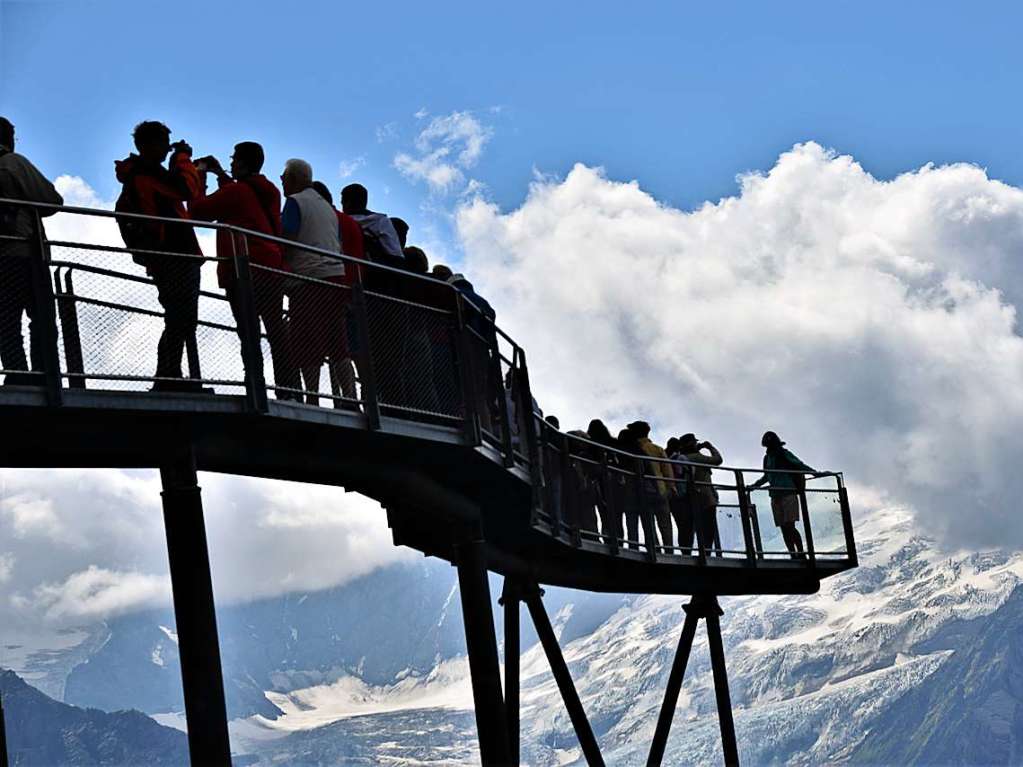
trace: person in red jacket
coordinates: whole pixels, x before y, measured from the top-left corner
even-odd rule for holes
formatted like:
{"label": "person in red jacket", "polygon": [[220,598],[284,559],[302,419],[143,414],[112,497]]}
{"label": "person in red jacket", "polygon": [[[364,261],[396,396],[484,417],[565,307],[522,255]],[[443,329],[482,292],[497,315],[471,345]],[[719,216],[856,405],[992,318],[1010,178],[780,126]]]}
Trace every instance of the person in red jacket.
{"label": "person in red jacket", "polygon": [[[164,310],[164,329],[158,343],[154,391],[202,391],[198,381],[182,381],[182,357],[188,338],[194,339],[198,321],[198,304],[202,253],[192,225],[118,219],[122,236],[135,261],[145,267],[158,291],[158,299]],[[183,204],[200,194],[200,178],[191,160],[192,148],[182,141],[170,145],[170,129],[160,122],[146,121],[136,126],[133,137],[138,153],[115,163],[116,177],[124,186],[115,206],[116,211],[186,220],[190,217]],[[171,156],[167,169],[162,165],[170,152]],[[189,370],[194,377],[199,371]]]}
{"label": "person in red jacket", "polygon": [[[236,238],[230,231],[217,230],[217,254],[222,260],[218,264],[218,281],[229,299],[238,327],[240,325],[234,256],[244,246],[248,253],[257,314],[265,327],[270,348],[278,399],[300,399],[298,371],[291,354],[288,330],[283,314],[284,266],[282,247],[276,242],[256,237]],[[218,189],[207,197],[205,190],[189,204],[189,212],[196,219],[233,225],[275,237],[281,237],[281,195],[275,185],[260,173],[264,162],[264,151],[257,142],[241,142],[235,146],[228,175],[214,156],[208,156],[196,162],[205,179],[206,171],[217,175]]]}

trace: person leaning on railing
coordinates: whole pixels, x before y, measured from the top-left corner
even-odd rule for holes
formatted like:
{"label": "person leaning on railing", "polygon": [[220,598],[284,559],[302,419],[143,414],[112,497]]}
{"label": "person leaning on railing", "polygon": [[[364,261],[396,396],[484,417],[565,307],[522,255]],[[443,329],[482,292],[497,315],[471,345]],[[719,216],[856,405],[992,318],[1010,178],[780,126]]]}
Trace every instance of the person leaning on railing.
{"label": "person leaning on railing", "polygon": [[[45,256],[40,250],[40,233],[36,228],[42,224],[31,207],[0,208],[0,368],[10,371],[27,371],[6,373],[4,385],[42,385],[41,377],[28,374],[28,370],[39,371],[43,369],[44,335],[36,323],[41,322],[32,288],[32,259],[41,259]],[[0,116],[0,198],[13,199],[62,205],[63,199],[53,186],[27,158],[14,152],[15,144],[14,124]],[[30,356],[26,359],[22,327],[22,315],[28,315],[30,323]],[[51,209],[41,209],[38,215],[45,217],[57,212]]]}
{"label": "person leaning on railing", "polygon": [[[122,237],[135,262],[145,267],[158,291],[158,299],[164,310],[164,329],[158,343],[154,391],[201,391],[199,381],[166,380],[183,378],[182,360],[187,338],[194,337],[198,324],[198,307],[201,259],[202,254],[193,226],[119,218],[118,222]],[[122,184],[122,190],[114,208],[117,212],[141,214],[186,220],[190,218],[183,203],[200,195],[200,178],[191,158],[192,148],[183,141],[170,145],[170,129],[160,122],[146,121],[136,125],[132,138],[139,153],[115,162],[116,177]],[[169,168],[162,164],[170,152]]]}
{"label": "person leaning on railing", "polygon": [[[207,156],[195,162],[202,176],[202,191],[189,205],[189,212],[195,219],[220,222],[276,237],[281,237],[281,196],[279,190],[261,173],[265,152],[257,142],[241,142],[235,146],[231,159],[229,175],[214,156]],[[287,327],[283,314],[284,281],[281,271],[285,268],[280,244],[256,237],[244,237],[249,263],[257,267],[250,270],[257,316],[264,324],[270,348],[276,386],[294,390],[299,388],[298,371],[291,357]],[[242,237],[226,230],[218,230],[216,236],[218,263],[217,273],[219,285],[225,290],[240,332],[242,325],[234,257],[243,247]],[[219,188],[211,194],[206,194],[206,172],[215,173]],[[277,389],[277,399],[298,399],[296,392]]]}
{"label": "person leaning on railing", "polygon": [[804,463],[792,453],[784,448],[785,444],[774,431],[766,431],[763,436],[761,445],[766,449],[763,461],[764,475],[749,486],[751,490],[769,483],[772,512],[775,523],[781,531],[786,546],[793,558],[803,557],[803,543],[796,525],[800,517],[800,495],[805,489],[805,474],[818,475],[817,471]]}

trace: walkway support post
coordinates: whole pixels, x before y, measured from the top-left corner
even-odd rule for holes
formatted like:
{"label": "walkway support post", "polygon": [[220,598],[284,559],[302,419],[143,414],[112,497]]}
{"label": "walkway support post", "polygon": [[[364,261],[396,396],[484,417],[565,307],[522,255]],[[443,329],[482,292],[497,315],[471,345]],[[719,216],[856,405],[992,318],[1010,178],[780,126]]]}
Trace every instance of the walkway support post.
{"label": "walkway support post", "polygon": [[723,612],[717,603],[716,599],[712,597],[705,616],[707,627],[708,639],[722,741],[724,761],[728,767],[738,766],[739,762],[736,738],[719,619]]}
{"label": "walkway support post", "polygon": [[520,761],[520,658],[521,652],[520,629],[520,594],[516,584],[506,577],[500,602],[504,610],[504,626],[505,694],[504,698],[507,723],[507,730],[512,763],[517,765]]}
{"label": "walkway support post", "polygon": [[547,656],[553,675],[558,686],[584,755],[590,767],[604,767],[604,763],[599,747],[580,700],[542,601],[543,591],[534,585],[524,590],[523,598],[528,608],[539,638]]}
{"label": "walkway support post", "polygon": [[206,767],[230,767],[231,763],[225,699],[208,550],[200,491],[197,481],[195,458],[189,445],[161,465],[162,496],[184,696],[191,764]]}
{"label": "walkway support post", "polygon": [[469,662],[482,767],[504,767],[512,763],[506,726],[505,707],[502,692],[498,652],[482,533],[478,530],[468,539],[456,545],[457,570]]}
{"label": "walkway support post", "polygon": [[661,767],[668,737],[699,620],[704,619],[706,624],[722,741],[725,767],[737,767],[739,760],[720,628],[719,617],[723,613],[714,595],[695,594],[689,603],[683,606],[686,616],[670,673],[646,767]]}

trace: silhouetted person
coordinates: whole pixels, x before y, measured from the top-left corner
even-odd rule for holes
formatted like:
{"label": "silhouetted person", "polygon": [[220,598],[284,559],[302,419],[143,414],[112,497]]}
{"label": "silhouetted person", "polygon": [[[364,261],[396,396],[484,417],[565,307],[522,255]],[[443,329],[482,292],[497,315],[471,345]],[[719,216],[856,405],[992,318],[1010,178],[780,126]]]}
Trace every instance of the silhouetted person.
{"label": "silhouetted person", "polygon": [[495,313],[489,302],[476,292],[471,282],[462,275],[455,273],[447,280],[464,297],[465,323],[471,331],[469,338],[471,373],[476,381],[477,409],[483,428],[493,433],[494,416],[499,396],[503,396],[502,382],[496,360],[492,356],[492,352],[496,347]]}
{"label": "silhouetted person", "polygon": [[[663,448],[653,443],[649,438],[650,425],[643,421],[637,421],[629,424],[628,428],[636,437],[636,444],[640,452],[656,460],[647,461],[645,473],[648,477],[644,483],[643,491],[645,507],[655,520],[660,533],[661,543],[664,547],[672,547],[673,539],[668,499],[673,492],[673,472],[669,464],[665,463],[668,457]],[[647,545],[657,545],[656,535],[651,535]],[[655,531],[649,529],[648,534]]]}
{"label": "silhouetted person", "polygon": [[[368,210],[368,191],[360,184],[350,184],[342,189],[341,194],[342,211],[356,220],[362,229],[366,257],[372,262],[396,268],[404,268],[403,247],[398,235],[390,219],[384,214]],[[377,274],[372,275],[376,280]]]}
{"label": "silhouetted person", "polygon": [[435,264],[431,272],[432,276],[439,280],[448,281],[453,275],[452,270],[448,266],[441,264]]}
{"label": "silhouetted person", "polygon": [[[261,172],[264,161],[264,151],[258,143],[245,141],[235,145],[228,174],[215,157],[209,156],[195,162],[202,175],[203,193],[189,204],[189,211],[194,219],[221,222],[275,237],[281,237],[281,195],[277,188]],[[275,385],[293,390],[299,389],[298,370],[291,356],[287,324],[283,315],[284,279],[280,272],[285,268],[281,244],[257,237],[236,238],[230,231],[218,230],[216,235],[218,262],[218,281],[228,297],[237,325],[241,329],[240,308],[235,267],[232,259],[244,242],[248,257],[256,312],[265,327],[273,364]],[[218,189],[207,196],[205,192],[207,172],[216,174]],[[277,389],[277,399],[299,399],[297,392]]]}
{"label": "silhouetted person", "polygon": [[[678,545],[683,554],[692,552],[695,532],[692,503],[692,497],[689,492],[689,467],[677,464],[672,464],[672,468],[676,481],[676,493],[669,497],[669,508],[678,528]],[[675,461],[686,460],[680,449],[680,442],[679,438],[671,437],[666,444],[666,452],[671,460]]]}
{"label": "silhouetted person", "polygon": [[[33,209],[18,207],[0,208],[0,368],[11,371],[42,371],[44,351],[41,325],[48,314],[40,310],[35,299],[32,279],[33,261],[42,261],[47,255],[40,250],[41,221]],[[4,117],[0,117],[0,197],[59,205],[63,205],[63,199],[53,186],[27,158],[15,152],[15,126]],[[5,376],[5,385],[43,385],[42,377],[20,372],[12,372]],[[22,332],[22,315],[27,315],[30,325],[30,354],[27,360]],[[39,209],[38,216],[48,217],[57,211]],[[3,239],[7,237],[18,238],[23,241]]]}
{"label": "silhouetted person", "polygon": [[[628,474],[622,474],[621,497],[620,508],[625,520],[626,542],[625,547],[636,550],[640,549],[639,540],[640,506],[638,481],[635,475],[634,465],[626,465],[634,462],[624,459],[622,468],[627,470]],[[621,430],[617,436],[619,450],[636,455],[642,452],[639,447],[636,435],[629,427]]]}
{"label": "silhouetted person", "polygon": [[[336,342],[333,349],[343,357],[329,360],[332,383],[346,399],[354,401],[357,396],[355,381],[354,355],[357,350],[358,334],[352,309],[352,297],[355,284],[362,282],[364,276],[361,261],[365,261],[363,237],[359,224],[350,216],[334,208],[338,223],[341,252],[353,260],[345,260],[345,272],[340,283],[349,289],[339,291],[338,299],[345,325],[344,337],[339,346]],[[315,180],[311,187],[333,208],[333,198],[326,184]],[[340,406],[347,409],[357,409],[353,402],[345,402]]]}
{"label": "silhouetted person", "polygon": [[393,227],[397,235],[400,245],[403,250],[407,247],[407,239],[410,228],[408,223],[403,219],[396,217],[391,217],[390,220]]}
{"label": "silhouetted person", "polygon": [[[562,494],[562,473],[561,452],[563,445],[560,434],[560,423],[558,417],[549,414],[544,420],[544,424],[540,427],[541,457],[544,481],[544,495],[545,507],[553,525],[556,519],[563,519],[565,515]],[[560,534],[560,529],[554,531]]]}
{"label": "silhouetted person", "polygon": [[339,286],[343,284],[345,269],[343,260],[308,249],[312,248],[340,255],[341,249],[338,218],[334,209],[313,187],[313,174],[310,165],[302,159],[287,160],[281,179],[286,199],[282,215],[282,232],[284,237],[295,241],[295,245],[285,249],[285,260],[289,269],[296,274],[309,279],[290,279],[286,287],[289,298],[289,328],[292,352],[302,376],[308,404],[318,404],[320,370],[325,358],[340,359],[346,357],[347,328],[341,295],[343,291]]}
{"label": "silhouetted person", "polygon": [[[688,433],[679,438],[679,453],[685,461],[697,465],[690,467],[690,475],[686,491],[690,501],[695,528],[702,555],[706,556],[706,551],[714,547],[717,536],[717,515],[718,493],[712,486],[713,478],[711,467],[721,465],[723,460],[719,451],[709,441],[699,441],[694,434]],[[711,455],[703,454],[705,448]]]}
{"label": "silhouetted person", "polygon": [[[198,321],[198,301],[200,285],[201,252],[193,226],[186,224],[171,224],[123,219],[118,221],[122,236],[135,261],[146,268],[158,291],[158,299],[164,310],[164,329],[158,344],[154,391],[200,391],[198,381],[178,381],[165,379],[182,379],[182,357],[188,339],[194,339]],[[117,179],[122,183],[122,190],[115,207],[116,211],[187,220],[189,215],[183,204],[202,195],[200,177],[191,159],[192,149],[183,140],[171,145],[169,128],[160,122],[146,121],[136,125],[133,136],[138,153],[115,163]],[[169,154],[169,167],[163,166]]]}
{"label": "silhouetted person", "polygon": [[769,491],[774,522],[780,529],[787,548],[794,558],[802,556],[804,551],[801,537],[796,525],[800,518],[800,495],[805,489],[805,474],[817,474],[818,472],[804,463],[792,453],[784,448],[785,444],[774,431],[766,431],[762,438],[762,445],[766,450],[763,462],[764,475],[749,486],[751,490],[769,483]]}
{"label": "silhouetted person", "polygon": [[[595,484],[596,503],[601,522],[602,534],[607,537],[620,538],[619,526],[617,522],[620,512],[620,507],[615,505],[614,486],[617,476],[612,472],[607,483],[607,487],[611,488],[609,496],[605,491],[605,484],[599,475],[603,472],[598,472],[598,478]],[[607,467],[611,468],[619,465],[617,452],[613,452],[618,446],[616,441],[605,424],[600,419],[593,419],[589,424],[587,430],[590,440],[608,449],[605,453]],[[601,455],[599,451],[594,457],[600,463]]]}

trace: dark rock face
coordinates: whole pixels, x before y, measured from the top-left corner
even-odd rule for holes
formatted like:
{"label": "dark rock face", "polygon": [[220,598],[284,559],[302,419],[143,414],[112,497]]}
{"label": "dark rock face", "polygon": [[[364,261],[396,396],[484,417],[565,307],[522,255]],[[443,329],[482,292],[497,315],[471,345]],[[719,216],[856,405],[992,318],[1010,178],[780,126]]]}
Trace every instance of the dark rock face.
{"label": "dark rock face", "polygon": [[[951,657],[921,685],[893,703],[850,759],[855,762],[888,764],[997,765],[1019,764],[1023,759],[1023,625],[1023,588],[1018,587],[1005,603],[991,615],[949,627],[947,639],[955,648]],[[928,644],[935,648],[940,647],[942,637],[937,637]]]}
{"label": "dark rock face", "polygon": [[0,693],[3,703],[10,764],[14,767],[30,767],[89,766],[120,767],[188,765],[187,737],[179,731],[160,725],[139,711],[123,711],[108,713],[94,709],[82,709],[53,700],[27,684],[11,671],[2,671],[0,675]]}

